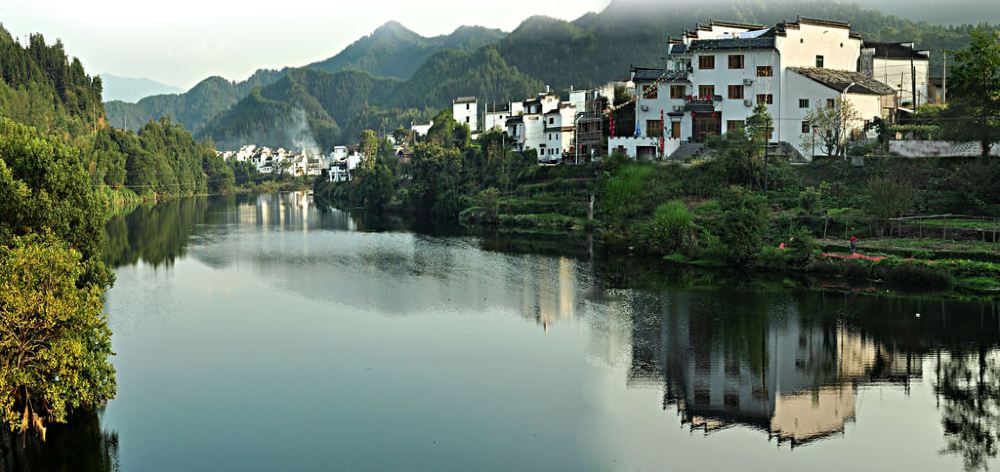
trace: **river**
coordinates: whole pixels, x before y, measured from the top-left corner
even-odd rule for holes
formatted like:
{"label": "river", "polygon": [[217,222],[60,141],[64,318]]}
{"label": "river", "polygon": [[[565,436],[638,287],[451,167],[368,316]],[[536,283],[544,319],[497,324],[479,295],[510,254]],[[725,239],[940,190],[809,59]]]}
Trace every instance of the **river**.
{"label": "river", "polygon": [[396,230],[372,231],[345,212],[317,207],[304,193],[173,201],[117,218],[108,224],[107,258],[116,267],[117,279],[105,307],[113,330],[119,395],[97,414],[77,413],[72,427],[54,428],[48,444],[6,459],[8,467],[33,463],[50,470],[194,471],[415,470],[974,470],[995,466],[1000,430],[1000,317],[995,303],[898,294],[807,289],[791,281],[682,271],[640,260],[603,257],[586,242],[549,240],[541,254],[523,250],[538,243],[510,241],[507,237],[435,236]]}

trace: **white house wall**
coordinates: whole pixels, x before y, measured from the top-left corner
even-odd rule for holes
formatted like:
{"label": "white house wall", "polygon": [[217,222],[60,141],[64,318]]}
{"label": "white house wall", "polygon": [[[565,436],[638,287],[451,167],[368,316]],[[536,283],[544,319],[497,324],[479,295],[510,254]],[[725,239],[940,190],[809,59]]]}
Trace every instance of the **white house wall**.
{"label": "white house wall", "polygon": [[856,71],[863,40],[850,37],[849,29],[827,26],[815,25],[802,22],[798,29],[790,27],[786,29],[786,36],[776,36],[776,47],[780,52],[784,67],[816,67],[816,55],[824,55],[824,68],[833,69]]}
{"label": "white house wall", "polygon": [[[912,92],[913,86],[911,70],[911,63],[909,59],[882,59],[875,57],[873,63],[873,78],[892,87],[900,92],[900,103],[907,102],[913,103],[913,96]],[[925,105],[928,101],[928,86],[929,64],[928,60],[913,60],[913,66],[916,70],[918,103]]]}

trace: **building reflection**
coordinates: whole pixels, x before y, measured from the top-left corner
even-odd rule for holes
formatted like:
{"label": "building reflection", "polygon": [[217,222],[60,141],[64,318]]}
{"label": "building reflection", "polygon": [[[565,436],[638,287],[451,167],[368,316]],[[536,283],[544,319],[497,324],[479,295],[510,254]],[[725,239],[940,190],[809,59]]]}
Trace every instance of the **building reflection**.
{"label": "building reflection", "polygon": [[[636,294],[633,301],[636,311],[629,382],[658,382],[664,386],[664,406],[674,406],[683,423],[707,433],[737,425],[747,426],[764,432],[781,443],[789,442],[793,447],[843,432],[846,424],[855,419],[858,386],[875,382],[892,382],[904,388],[911,380],[922,376],[922,364],[911,355],[895,350],[841,323],[810,319],[801,315],[795,305],[760,294],[711,294],[724,300],[707,301],[697,291],[673,291],[661,296]],[[727,307],[743,307],[735,312],[721,311]],[[660,316],[647,316],[651,309]]]}

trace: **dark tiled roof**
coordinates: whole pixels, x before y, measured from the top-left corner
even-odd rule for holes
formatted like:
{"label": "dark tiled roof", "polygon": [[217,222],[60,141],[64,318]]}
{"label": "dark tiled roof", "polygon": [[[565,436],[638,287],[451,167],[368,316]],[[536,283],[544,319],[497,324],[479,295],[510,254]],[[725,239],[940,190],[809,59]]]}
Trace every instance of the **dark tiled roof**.
{"label": "dark tiled roof", "polygon": [[765,25],[760,24],[748,23],[733,22],[729,21],[722,21],[713,19],[709,22],[714,26],[726,27],[733,28],[740,28],[750,30],[760,30],[765,28]]}
{"label": "dark tiled roof", "polygon": [[486,112],[489,113],[507,112],[510,111],[511,107],[510,103],[501,103],[497,104],[496,103],[492,104],[486,104]]}
{"label": "dark tiled roof", "polygon": [[901,59],[930,60],[926,51],[920,51],[915,49],[906,43],[889,43],[883,42],[865,41],[862,46],[867,49],[875,49],[875,59]]}
{"label": "dark tiled roof", "polygon": [[476,97],[459,97],[453,102],[456,104],[472,103],[476,102]]}
{"label": "dark tiled roof", "polygon": [[663,69],[651,68],[634,67],[630,70],[634,73],[633,80],[638,82],[649,81],[654,81],[662,79],[666,81],[680,81],[687,80],[689,74],[685,71],[671,71]]}
{"label": "dark tiled roof", "polygon": [[775,42],[774,37],[758,37],[756,38],[729,38],[692,40],[688,49],[693,50],[712,50],[735,49],[769,49],[774,48]]}
{"label": "dark tiled roof", "polygon": [[895,89],[866,75],[859,72],[820,68],[810,68],[791,67],[787,69],[837,91],[843,91],[851,82],[855,83],[848,93],[874,95],[891,95],[896,93]]}
{"label": "dark tiled roof", "polygon": [[796,22],[798,24],[807,24],[840,28],[846,29],[850,29],[850,23],[846,22],[837,21],[821,19],[809,18],[799,16]]}

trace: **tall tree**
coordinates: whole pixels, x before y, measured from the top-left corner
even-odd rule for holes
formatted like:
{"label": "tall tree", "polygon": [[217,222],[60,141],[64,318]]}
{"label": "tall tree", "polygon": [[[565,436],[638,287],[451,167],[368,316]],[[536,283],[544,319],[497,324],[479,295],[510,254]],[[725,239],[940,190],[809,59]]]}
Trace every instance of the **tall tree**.
{"label": "tall tree", "polygon": [[361,167],[370,173],[374,171],[378,160],[379,152],[379,139],[374,130],[363,130],[360,136],[359,143],[359,148],[362,158]]}
{"label": "tall tree", "polygon": [[948,110],[942,114],[943,128],[947,137],[957,141],[975,141],[980,143],[983,157],[988,157],[993,143],[1000,142],[1000,32],[994,31],[982,27],[972,31],[970,43],[967,47],[958,51],[955,56],[958,64],[951,74],[949,96],[951,98]]}

